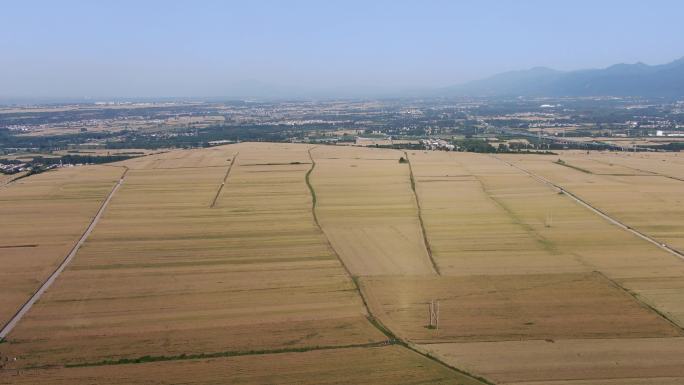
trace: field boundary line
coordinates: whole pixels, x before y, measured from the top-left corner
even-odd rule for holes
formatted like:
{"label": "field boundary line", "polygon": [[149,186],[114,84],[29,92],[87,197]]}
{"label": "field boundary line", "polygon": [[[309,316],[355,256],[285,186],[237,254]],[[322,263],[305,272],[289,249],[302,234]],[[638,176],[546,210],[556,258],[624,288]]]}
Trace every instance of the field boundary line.
{"label": "field boundary line", "polygon": [[503,211],[512,222],[512,224],[519,227],[533,239],[539,247],[540,247],[545,251],[551,254],[556,254],[557,252],[556,246],[552,244],[549,240],[527,223],[522,220],[515,212],[499,199],[495,198],[493,194],[487,188],[481,177],[472,172],[473,179],[478,182],[481,189],[486,198],[492,202],[496,207]]}
{"label": "field boundary line", "polygon": [[411,350],[433,361],[459,373],[459,374],[470,377],[475,380],[487,385],[495,385],[495,383],[485,378],[480,376],[451,365],[443,361],[431,353],[425,346],[429,345],[431,344],[421,344],[407,343],[406,347]]}
{"label": "field boundary line", "polygon": [[367,300],[363,294],[357,276],[353,275],[351,271],[334,247],[320,224],[316,211],[317,205],[317,199],[315,191],[310,179],[312,173],[316,165],[311,152],[311,151],[317,147],[315,146],[308,149],[308,154],[311,161],[311,166],[304,177],[312,198],[312,202],[311,209],[314,223],[325,239],[327,246],[340,263],[347,275],[351,280],[361,300],[366,313],[366,316],[370,323],[379,330],[387,337],[391,340],[396,337],[383,325],[379,324],[379,322],[373,315],[367,302]]}
{"label": "field boundary line", "polygon": [[15,177],[10,179],[1,185],[0,184],[0,188],[4,188],[9,186],[13,184],[17,181],[25,178],[29,176],[31,176],[27,174],[22,174],[24,175],[19,175]]}
{"label": "field boundary line", "polygon": [[623,286],[618,282],[604,274],[603,272],[596,270],[595,273],[596,273],[616,288],[622,291],[627,295],[631,297],[643,308],[651,311],[657,315],[672,326],[680,332],[680,336],[684,336],[684,328],[674,321],[663,312],[646,302],[642,300],[638,294],[628,289]]}
{"label": "field boundary line", "polygon": [[627,225],[586,201],[575,194],[569,191],[562,186],[556,184],[545,178],[505,160],[492,155],[489,155],[494,158],[519,170],[540,182],[558,190],[561,193],[569,197],[578,203],[606,220],[610,223],[639,237],[653,244],[659,248],[681,259],[684,259],[684,253],[677,250]]}
{"label": "field boundary line", "polygon": [[124,358],[117,360],[104,360],[104,361],[65,365],[64,368],[94,367],[105,366],[138,364],[173,361],[205,359],[225,358],[247,356],[284,354],[293,353],[305,353],[314,351],[375,348],[382,348],[394,345],[400,345],[438,364],[454,371],[460,374],[489,385],[494,385],[485,379],[471,374],[443,362],[429,353],[423,353],[416,347],[405,345],[399,341],[383,341],[363,344],[341,345],[314,346],[295,348],[289,348],[243,351],[230,351],[206,353],[188,354],[182,354],[174,356],[144,356],[136,358]]}
{"label": "field boundary line", "polygon": [[474,375],[450,365],[435,357],[428,353],[422,351],[411,343],[397,336],[378,318],[373,313],[359,281],[359,277],[353,275],[347,266],[332,245],[327,235],[320,224],[316,213],[317,201],[315,190],[310,179],[316,164],[311,152],[316,146],[308,148],[308,154],[311,161],[311,166],[304,177],[312,197],[312,202],[311,209],[315,224],[325,238],[327,244],[331,251],[336,257],[347,274],[351,279],[367,313],[366,317],[370,324],[382,333],[387,337],[386,343],[399,345],[420,355],[442,366],[487,385],[492,385],[493,383],[481,377]]}
{"label": "field boundary line", "polygon": [[75,256],[79,249],[85,242],[97,224],[112,198],[116,192],[122,185],[129,170],[127,166],[123,166],[125,169],[120,178],[109,193],[103,202],[87,227],[79,239],[67,255],[58,266],[32,295],[17,311],[3,327],[0,331],[0,340],[4,339],[13,329],[23,317],[40,298],[62,272]]}
{"label": "field boundary line", "polygon": [[416,189],[416,183],[411,162],[408,153],[404,150],[404,154],[409,167],[409,171],[411,186],[414,197],[417,207],[419,223],[421,230],[424,245],[429,259],[432,265],[433,269],[437,275],[441,275],[441,272],[437,263],[433,256],[431,246],[428,239],[422,215],[422,210],[419,198]]}
{"label": "field boundary line", "polygon": [[116,365],[137,364],[171,361],[220,358],[238,357],[242,356],[263,355],[293,353],[302,353],[314,351],[362,348],[383,347],[396,344],[386,341],[359,344],[341,345],[306,346],[297,348],[283,348],[256,350],[238,351],[226,351],[206,353],[182,354],[171,356],[143,356],[135,358],[122,358],[118,360],[106,360],[95,362],[88,362],[64,365],[64,367],[70,368]]}
{"label": "field boundary line", "polygon": [[230,173],[237,158],[240,152],[236,152],[233,156],[233,157],[220,186],[219,187],[215,195],[209,208],[214,208],[220,194],[226,183]]}
{"label": "field boundary line", "polygon": [[304,177],[312,198],[312,202],[311,209],[314,223],[325,239],[327,246],[340,263],[347,275],[351,280],[361,300],[366,313],[366,317],[371,324],[388,338],[388,341],[396,340],[396,336],[383,325],[381,323],[373,314],[368,303],[366,298],[363,293],[357,276],[353,275],[351,271],[344,261],[337,252],[321,225],[318,219],[316,210],[317,206],[317,199],[315,191],[310,179],[316,164],[311,152],[311,151],[317,147],[315,146],[308,149],[308,154],[311,161],[311,166]]}
{"label": "field boundary line", "polygon": [[551,163],[562,166],[573,169],[586,174],[595,175],[595,173],[587,169],[576,166],[568,163],[560,159]]}
{"label": "field boundary line", "polygon": [[[643,169],[641,169],[627,165],[614,163],[621,167],[623,167],[639,172],[646,173],[650,174],[654,176],[658,176],[679,181],[684,182],[684,179],[677,177],[661,173]],[[606,161],[593,158],[588,158],[597,162],[609,165],[613,165],[611,163]],[[634,175],[637,176],[647,176],[645,175]]]}

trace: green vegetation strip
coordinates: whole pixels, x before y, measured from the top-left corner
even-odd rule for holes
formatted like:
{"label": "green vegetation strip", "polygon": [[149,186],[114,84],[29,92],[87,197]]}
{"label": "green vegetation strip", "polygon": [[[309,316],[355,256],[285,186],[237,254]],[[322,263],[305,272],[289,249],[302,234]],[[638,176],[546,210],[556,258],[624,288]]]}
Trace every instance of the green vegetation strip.
{"label": "green vegetation strip", "polygon": [[[308,150],[308,154],[311,161],[311,165],[310,169],[306,172],[305,179],[306,183],[311,195],[312,199],[312,212],[315,224],[322,230],[320,225],[318,219],[316,212],[317,199],[315,191],[310,181],[310,176],[314,169],[316,164],[312,156],[311,151],[316,147],[313,147]],[[332,245],[331,248],[332,250]]]}
{"label": "green vegetation strip", "polygon": [[36,247],[39,245],[35,244],[21,244],[19,245],[1,245],[0,248],[29,248]]}
{"label": "green vegetation strip", "polygon": [[227,351],[207,353],[184,354],[169,356],[159,355],[161,356],[154,356],[148,355],[135,358],[123,358],[116,360],[104,360],[96,362],[69,364],[64,365],[68,368],[77,367],[85,367],[115,365],[135,364],[157,362],[185,360],[205,359],[231,357],[254,355],[260,355],[290,353],[298,353],[321,350],[327,350],[357,348],[381,347],[395,344],[395,341],[386,341],[362,344],[343,345],[335,346],[314,346],[295,348],[289,348],[237,351]]}

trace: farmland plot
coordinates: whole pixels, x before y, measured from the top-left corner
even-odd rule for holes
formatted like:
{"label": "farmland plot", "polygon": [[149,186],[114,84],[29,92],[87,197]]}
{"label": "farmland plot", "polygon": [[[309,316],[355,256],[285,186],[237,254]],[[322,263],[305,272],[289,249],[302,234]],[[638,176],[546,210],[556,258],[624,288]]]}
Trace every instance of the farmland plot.
{"label": "farmland plot", "polygon": [[[499,194],[501,202],[517,214],[521,221],[527,224],[545,239],[548,244],[559,251],[570,253],[589,270],[598,270],[633,293],[641,300],[655,307],[681,326],[684,314],[684,309],[676,298],[682,291],[675,279],[663,281],[661,286],[654,289],[653,281],[677,277],[684,278],[684,264],[681,259],[656,247],[652,244],[614,225],[545,185],[524,174],[514,177],[504,178],[493,175],[483,175],[483,180],[490,186],[490,190]],[[551,225],[547,227],[545,223],[547,215],[552,215]],[[570,170],[577,175],[586,174]],[[567,168],[558,168],[563,171]]]}
{"label": "farmland plot", "polygon": [[684,338],[650,338],[614,339],[578,339],[547,341],[542,340],[491,342],[433,344],[425,347],[427,351],[452,364],[457,364],[466,370],[484,375],[497,383],[523,385],[539,385],[546,384],[557,385],[652,384],[680,384],[684,382],[684,368],[681,357],[684,353]]}
{"label": "farmland plot", "polygon": [[[684,261],[614,225],[563,194],[496,157],[478,154],[407,151],[410,163],[398,162],[404,152],[365,148],[264,143],[242,144],[196,150],[176,150],[121,162],[131,169],[96,229],[65,272],[0,347],[0,354],[19,357],[14,367],[58,365],[54,368],[23,370],[22,376],[4,380],[13,383],[120,383],[174,382],[263,384],[268,383],[479,383],[398,344],[389,334],[452,365],[504,384],[674,384],[684,377],[676,362],[681,363],[684,304]],[[504,159],[535,167],[564,182],[579,182],[619,194],[630,187],[621,179],[681,182],[624,165],[616,166],[589,159],[569,159],[566,166],[552,163],[558,157],[508,156]],[[428,302],[439,302],[439,327],[428,328]],[[663,183],[651,187],[673,195]],[[650,217],[654,224],[670,223],[661,218]]]}
{"label": "farmland plot", "polygon": [[[449,346],[448,340],[571,340],[579,338],[610,336],[628,341],[643,336],[670,338],[682,334],[680,330],[648,308],[653,307],[682,326],[684,265],[681,260],[645,241],[611,224],[552,188],[490,156],[469,154],[410,153],[424,220],[434,257],[445,275],[436,279],[363,278],[362,282],[373,311],[394,330],[415,342],[443,342],[423,346],[428,350]],[[561,177],[570,172],[583,178],[594,177],[593,174],[551,163],[550,157],[530,156],[523,159],[543,160]],[[428,303],[434,299],[440,302],[440,328],[427,329]],[[465,365],[469,361],[453,360],[440,356],[454,365],[495,380],[495,372]],[[624,169],[625,178],[649,178],[639,171]],[[519,373],[529,375],[533,369],[522,366]],[[542,285],[527,286],[526,282],[547,282]],[[606,278],[596,278],[594,271],[601,272]],[[506,276],[506,271],[522,275]],[[498,357],[493,350],[490,359]],[[611,175],[602,178],[624,177]],[[510,155],[507,159],[520,159]]]}
{"label": "farmland plot", "polygon": [[354,275],[430,275],[435,273],[424,245],[418,215],[418,210],[411,187],[409,166],[398,161],[404,154],[398,151],[351,148],[320,147],[312,151],[316,166],[311,176],[312,184],[316,190],[318,216],[322,227],[337,252]]}
{"label": "farmland plot", "polygon": [[88,166],[48,172],[22,179],[0,190],[0,293],[0,326],[5,324],[66,256],[85,230],[105,198],[122,174],[123,169],[118,167]]}
{"label": "farmland plot", "polygon": [[[495,341],[532,339],[608,338],[659,337],[673,337],[682,335],[680,330],[651,310],[641,305],[628,294],[597,273],[582,274],[504,275],[455,277],[369,277],[363,279],[363,288],[375,313],[384,323],[401,335],[416,343],[459,341]],[[429,301],[439,301],[439,328],[428,328],[428,305]]]}
{"label": "farmland plot", "polygon": [[587,157],[591,159],[611,165],[620,165],[636,171],[644,172],[648,172],[682,180],[684,180],[684,156],[680,153],[621,153],[599,152],[592,152],[587,156],[586,153],[569,152],[563,152],[563,156],[576,158]]}
{"label": "farmland plot", "polygon": [[421,202],[422,213],[433,256],[445,275],[553,273],[587,271],[571,254],[561,252],[548,243],[544,237],[522,221],[492,193],[488,191],[488,187],[481,179],[487,175],[508,176],[520,176],[516,170],[510,170],[485,155],[471,154],[409,152],[414,170],[417,194]]}
{"label": "farmland plot", "polygon": [[[596,206],[598,208],[628,225],[680,251],[684,250],[684,181],[629,168],[634,175],[624,174],[615,175],[585,174],[572,169],[564,170],[553,170],[554,165],[546,159],[536,159],[524,158],[518,161],[520,165],[551,180]],[[586,159],[575,153],[569,153],[573,156],[566,157],[569,163],[591,162],[608,167],[623,167],[618,165],[605,166],[606,163],[613,164],[613,159],[606,155],[596,156],[602,158],[601,163],[591,159]],[[625,157],[614,155],[617,160]]]}
{"label": "farmland plot", "polygon": [[482,383],[447,368],[410,350],[394,346],[385,347],[322,350],[300,353],[262,354],[227,358],[175,361],[130,365],[50,369],[27,371],[18,376],[10,375],[0,378],[0,384],[35,384],[70,385],[91,384],[95,378],[98,384],[107,385],[147,384],[154,383],[237,384],[264,385],[268,384],[299,385],[384,384],[409,385],[417,384],[458,385],[474,385]]}
{"label": "farmland plot", "polygon": [[143,157],[128,160],[122,163],[127,165],[130,169],[161,169],[194,168],[227,167],[235,151],[223,148],[213,147],[201,151],[195,150],[171,150]]}
{"label": "farmland plot", "polygon": [[[241,166],[237,163],[214,209],[208,206],[226,172],[223,167],[131,170],[98,226],[72,263],[55,284],[9,336],[10,343],[0,345],[5,352],[19,357],[22,365],[69,364],[152,355],[170,356],[194,353],[362,344],[384,340],[385,336],[366,321],[364,309],[351,281],[313,223],[310,197],[304,178],[308,165],[276,166]],[[250,151],[262,151],[256,144],[225,148],[227,152],[215,158],[228,158],[238,151],[248,159]],[[306,147],[299,146],[291,152],[294,160],[306,155]]]}

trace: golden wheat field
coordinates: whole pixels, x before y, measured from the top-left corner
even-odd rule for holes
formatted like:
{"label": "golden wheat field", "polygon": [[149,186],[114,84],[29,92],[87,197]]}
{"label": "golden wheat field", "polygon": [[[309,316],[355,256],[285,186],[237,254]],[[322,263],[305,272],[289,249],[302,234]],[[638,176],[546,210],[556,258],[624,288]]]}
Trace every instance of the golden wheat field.
{"label": "golden wheat field", "polygon": [[12,184],[0,189],[0,281],[0,324],[4,324],[39,286],[42,281],[54,270],[73,246],[74,242],[84,231],[103,200],[123,172],[123,168],[113,167],[82,167],[62,170],[33,176],[29,179],[20,179]]}
{"label": "golden wheat field", "polygon": [[678,248],[684,238],[683,183],[676,155],[564,152],[558,155],[501,155],[276,143],[242,143],[204,149],[166,151],[112,164],[62,169],[24,178],[0,189],[1,276],[0,322],[8,322],[77,243],[101,206],[105,208],[71,261],[35,303],[22,315],[0,346],[0,384],[234,383],[239,384],[515,384],[519,385],[684,384],[684,260],[658,242]]}
{"label": "golden wheat field", "polygon": [[[673,154],[613,154],[576,152],[568,151],[550,161],[549,157],[521,157],[516,160],[520,165],[540,174],[575,193],[626,224],[680,251],[684,251],[684,171],[684,160]],[[573,167],[564,167],[558,164],[558,158],[563,161],[564,165]],[[569,169],[559,174],[557,167]]]}

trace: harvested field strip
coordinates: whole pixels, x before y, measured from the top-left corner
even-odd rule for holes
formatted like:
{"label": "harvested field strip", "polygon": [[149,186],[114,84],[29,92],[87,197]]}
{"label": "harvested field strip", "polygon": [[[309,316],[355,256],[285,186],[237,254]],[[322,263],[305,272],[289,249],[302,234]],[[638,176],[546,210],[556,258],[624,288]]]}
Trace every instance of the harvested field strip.
{"label": "harvested field strip", "polygon": [[122,184],[128,171],[126,167],[118,182],[117,182],[101,205],[99,209],[82,235],[54,272],[44,281],[35,293],[23,304],[6,324],[0,330],[0,339],[4,339],[12,330],[22,318],[40,298],[44,292],[48,289],[69,263],[74,257],[79,249],[84,243],[97,224],[102,214],[116,192]]}
{"label": "harvested field strip", "polygon": [[312,257],[309,256],[305,257],[288,257],[256,258],[246,258],[243,260],[220,260],[167,262],[153,263],[138,263],[122,264],[124,263],[102,265],[76,266],[71,269],[75,271],[84,270],[97,270],[120,269],[162,268],[169,267],[198,266],[242,265],[243,264],[247,265],[257,263],[276,263],[308,261],[323,261],[333,259],[335,257],[325,256]]}
{"label": "harvested field strip", "polygon": [[[606,172],[606,170],[596,169],[598,170],[592,170],[585,168],[572,164],[560,159],[553,162],[555,164],[564,166],[581,172],[587,174],[595,175],[612,176],[652,176],[656,177],[661,175],[649,171],[637,169],[632,167],[621,165],[614,168],[623,168],[630,172]],[[592,162],[613,167],[614,165],[613,163],[607,162],[601,160],[593,159],[588,159]],[[631,172],[632,171],[637,171],[637,173]],[[594,166],[594,163],[589,166]]]}
{"label": "harvested field strip", "polygon": [[233,155],[231,162],[222,181],[222,182],[217,191],[210,205],[210,208],[214,208],[217,200],[220,194],[226,183],[232,168],[239,154],[239,152]]}
{"label": "harvested field strip", "polygon": [[293,162],[285,163],[257,163],[241,164],[241,167],[260,166],[289,166],[304,165],[309,164],[311,163],[294,161]]}
{"label": "harvested field strip", "polygon": [[560,160],[558,160],[552,163],[559,165],[573,169],[587,174],[594,174],[592,171],[576,166],[570,164],[559,159]]}
{"label": "harvested field strip", "polygon": [[[446,363],[429,354],[425,353],[403,339],[399,338],[376,317],[371,310],[364,293],[359,282],[359,278],[353,275],[332,245],[319,223],[316,212],[317,202],[315,190],[310,180],[310,176],[314,169],[316,164],[311,152],[313,148],[309,148],[308,152],[311,162],[311,167],[305,176],[306,182],[312,197],[312,204],[311,209],[315,224],[324,236],[330,248],[354,283],[356,290],[362,301],[367,313],[368,321],[381,332],[388,337],[388,343],[397,343],[425,357],[472,379],[487,384],[492,384],[485,379],[481,377],[474,376],[464,371]],[[415,194],[415,187],[412,172],[411,175],[411,182],[414,189],[414,194],[417,203],[418,198]],[[439,275],[436,264],[434,265],[436,271]],[[423,235],[425,236],[424,228]],[[433,263],[435,262],[430,258]]]}
{"label": "harvested field strip", "polygon": [[124,358],[117,360],[105,360],[97,362],[70,364],[64,366],[68,368],[85,367],[112,365],[138,364],[145,363],[169,361],[204,359],[256,355],[264,355],[290,353],[300,353],[321,350],[346,349],[355,348],[364,348],[386,346],[396,343],[392,341],[384,341],[382,342],[375,342],[363,344],[358,344],[334,346],[316,346],[293,348],[272,349],[243,351],[228,351],[207,353],[187,354],[183,354],[171,356],[144,356],[136,358]]}
{"label": "harvested field strip", "polygon": [[5,187],[6,187],[21,179],[26,177],[28,173],[26,172],[21,172],[7,177],[0,180],[0,188]]}
{"label": "harvested field strip", "polygon": [[[330,241],[353,275],[359,276],[396,274],[403,275],[436,275],[435,270],[425,247],[419,220],[415,194],[411,189],[409,168],[397,160],[404,154],[393,150],[377,150],[350,148],[318,147],[314,155],[353,155],[333,160],[316,158],[316,166],[311,175],[315,180],[317,218]],[[355,154],[363,155],[374,151],[388,156],[385,161],[353,159]]]}
{"label": "harvested field strip", "polygon": [[626,288],[621,284],[605,275],[599,271],[595,271],[595,273],[600,275],[609,282],[615,287],[618,288],[633,297],[636,302],[640,304],[643,308],[647,309],[657,314],[663,319],[671,324],[674,328],[678,329],[684,336],[684,328],[677,323],[676,321],[672,320],[669,316],[653,306],[648,303],[643,301],[638,294]]}
{"label": "harvested field strip", "polygon": [[0,190],[0,245],[5,246],[0,248],[0,313],[0,327],[8,321],[59,265],[85,230],[102,203],[121,176],[121,167],[86,166],[60,169],[53,172],[41,173],[20,181]]}
{"label": "harvested field strip", "polygon": [[[434,257],[440,266],[443,275],[503,274],[535,272],[574,271],[584,270],[571,256],[550,252],[554,245],[546,237],[548,228],[538,226],[538,215],[530,216],[528,211],[520,211],[516,201],[519,193],[507,187],[528,177],[517,179],[496,161],[487,159],[486,155],[437,153],[413,153],[409,152],[416,181],[416,189],[421,201],[421,210]],[[450,177],[455,174],[461,178],[431,183],[434,177]],[[538,188],[542,193],[546,193],[543,188]]]}
{"label": "harvested field strip", "polygon": [[[462,343],[444,344],[427,344],[420,347],[445,360],[462,365],[474,372],[481,373],[501,384],[590,384],[594,385],[619,384],[651,385],[656,384],[681,384],[684,377],[684,369],[681,364],[681,356],[684,351],[684,338],[654,338],[584,339],[557,340],[553,342],[541,340]],[[659,378],[678,378],[676,382],[659,382]],[[640,378],[638,382],[628,382],[624,379]]]}
{"label": "harvested field strip", "polygon": [[331,252],[337,259],[344,269],[346,273],[352,280],[356,291],[363,303],[368,321],[377,329],[390,339],[387,341],[394,341],[396,338],[392,332],[388,329],[378,320],[374,317],[362,292],[358,281],[358,277],[354,276],[349,269],[330,242],[326,234],[323,230],[319,223],[316,212],[317,204],[315,189],[311,183],[310,176],[316,165],[316,163],[311,153],[311,151],[316,147],[308,148],[308,154],[311,161],[311,167],[307,172],[305,176],[305,180],[311,195],[312,203],[311,210],[314,221],[318,229],[324,237]]}
{"label": "harvested field strip", "polygon": [[153,169],[158,170],[177,170],[192,169],[196,169],[217,168],[222,168],[226,166],[220,165],[214,165],[212,166],[196,166],[176,167],[156,167]]}
{"label": "harvested field strip", "polygon": [[418,197],[416,189],[416,184],[412,165],[408,154],[405,150],[404,153],[409,167],[409,171],[411,186],[417,207],[418,215],[419,222],[422,234],[423,242],[429,258],[434,270],[437,275],[441,275],[441,273],[438,265],[432,254],[432,250],[427,235],[423,219],[422,211],[419,197]]}
{"label": "harvested field strip", "polygon": [[[371,277],[363,279],[361,287],[374,314],[402,339],[418,343],[552,339],[584,338],[679,337],[684,335],[679,327],[634,299],[632,295],[597,273],[567,274],[531,274],[507,276],[425,277]],[[438,329],[427,327],[426,311],[431,300],[439,300],[441,316]],[[569,297],[561,301],[562,296]]]}
{"label": "harvested field strip", "polygon": [[563,187],[535,173],[495,156],[491,156],[529,175],[538,181],[550,187],[558,190],[588,209],[594,212],[611,223],[641,238],[674,255],[680,258],[684,259],[684,253],[672,248],[653,238],[629,226],[614,218],[600,209],[576,195],[570,192]]}
{"label": "harvested field strip", "polygon": [[[312,221],[310,192],[304,180],[310,165],[241,167],[242,163],[300,160],[308,163],[307,145],[289,146],[285,149],[273,144],[246,144],[223,147],[221,151],[197,150],[209,156],[188,157],[191,162],[224,163],[239,149],[238,156],[214,209],[207,207],[227,169],[212,168],[202,172],[191,170],[151,170],[147,168],[132,170],[91,237],[56,283],[10,335],[10,343],[2,347],[3,353],[26,357],[15,365],[22,367],[75,364],[151,356],[174,356],[212,352],[290,349],[311,346],[337,346],[388,341],[387,337],[367,321],[367,313],[353,283],[327,245],[325,238]],[[283,169],[282,174],[253,173],[262,169]]]}
{"label": "harvested field strip", "polygon": [[518,225],[521,228],[529,235],[546,251],[551,254],[556,254],[559,252],[554,244],[537,231],[531,226],[523,221],[516,213],[516,212],[509,207],[501,200],[495,197],[487,188],[480,178],[476,176],[475,178],[477,179],[481,186],[483,191],[488,198],[504,211],[514,224]]}
{"label": "harvested field strip", "polygon": [[[638,168],[622,164],[621,165],[621,166],[638,172],[650,174],[654,176],[658,176],[684,182],[684,178],[681,178],[661,173],[653,171]],[[605,161],[596,159],[591,159],[593,160],[600,163],[606,164],[610,164],[611,163]]]}
{"label": "harvested field strip", "polygon": [[0,380],[0,384],[39,384],[62,385],[91,384],[95,381],[103,385],[162,384],[200,384],[215,385],[232,384],[255,385],[340,385],[344,384],[443,385],[481,385],[482,383],[460,374],[428,359],[396,345],[374,347],[320,350],[298,353],[285,353],[270,355],[252,355],[233,357],[149,363],[145,365],[104,366],[71,368],[51,368],[9,373]]}

